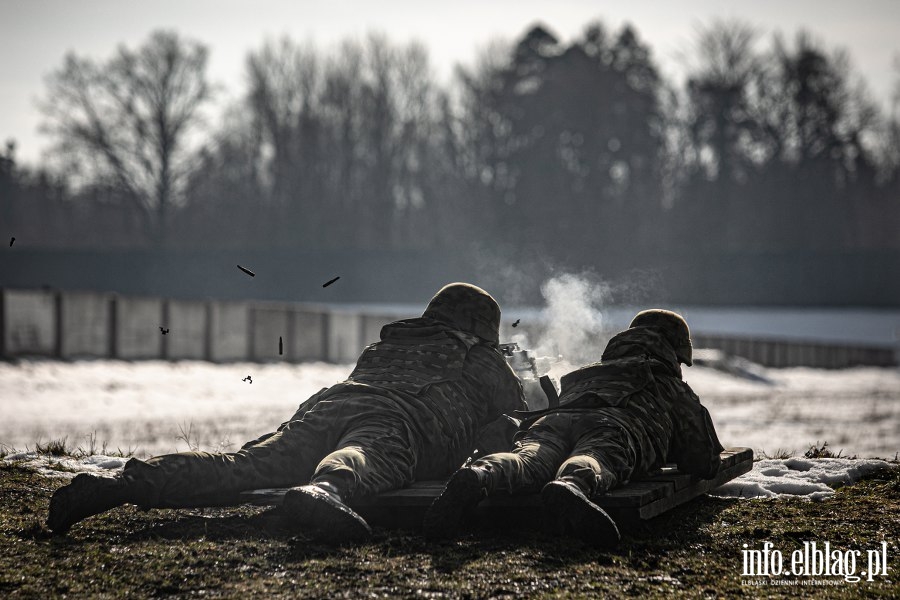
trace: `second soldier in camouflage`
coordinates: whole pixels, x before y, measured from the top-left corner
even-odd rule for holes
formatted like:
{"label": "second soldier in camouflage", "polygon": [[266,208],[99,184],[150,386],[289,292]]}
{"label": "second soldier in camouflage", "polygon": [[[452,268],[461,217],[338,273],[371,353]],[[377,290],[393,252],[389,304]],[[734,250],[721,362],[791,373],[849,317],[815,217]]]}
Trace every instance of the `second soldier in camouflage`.
{"label": "second soldier in camouflage", "polygon": [[454,534],[464,510],[495,491],[516,493],[540,491],[546,508],[561,533],[573,533],[599,548],[616,544],[620,536],[614,521],[590,499],[636,476],[658,469],[668,462],[675,462],[681,471],[711,479],[719,469],[721,448],[708,412],[682,377],[680,363],[692,364],[689,328],[681,316],[669,311],[655,309],[638,313],[628,329],[611,338],[599,363],[588,365],[562,377],[559,407],[533,413],[526,413],[512,451],[486,455],[454,474],[425,517],[425,535],[445,538]]}

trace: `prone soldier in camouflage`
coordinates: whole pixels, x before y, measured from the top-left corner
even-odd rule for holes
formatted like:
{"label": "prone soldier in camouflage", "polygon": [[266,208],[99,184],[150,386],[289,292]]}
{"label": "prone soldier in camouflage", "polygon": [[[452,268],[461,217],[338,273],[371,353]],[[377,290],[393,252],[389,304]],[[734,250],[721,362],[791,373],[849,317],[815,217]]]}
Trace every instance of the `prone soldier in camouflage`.
{"label": "prone soldier in camouflage", "polygon": [[237,453],[186,452],[127,462],[121,474],[111,477],[82,474],[52,496],[47,526],[55,533],[65,533],[75,522],[129,502],[145,508],[169,508],[235,504],[241,490],[295,486],[285,495],[284,505],[290,518],[303,530],[326,541],[345,541],[365,538],[371,533],[368,524],[346,504],[358,497],[403,487],[418,479],[446,478],[470,455],[478,431],[504,414],[525,408],[522,386],[498,349],[500,308],[486,291],[469,284],[456,283],[445,286],[433,298],[421,317],[398,321],[382,327],[381,340],[365,348],[348,380],[314,394],[275,432],[244,445]]}
{"label": "prone soldier in camouflage", "polygon": [[455,473],[427,513],[424,525],[425,535],[434,538],[454,536],[464,511],[495,491],[504,490],[511,493],[540,491],[545,508],[558,533],[571,533],[597,547],[610,548],[621,538],[613,520],[590,499],[628,480],[674,462],[681,471],[706,479],[714,477],[720,466],[721,447],[708,412],[682,377],[681,363],[692,365],[692,349],[689,329],[682,316],[670,311],[654,309],[638,313],[626,330],[611,338],[599,363],[590,364],[562,377],[559,407],[525,414],[512,451],[485,456]]}

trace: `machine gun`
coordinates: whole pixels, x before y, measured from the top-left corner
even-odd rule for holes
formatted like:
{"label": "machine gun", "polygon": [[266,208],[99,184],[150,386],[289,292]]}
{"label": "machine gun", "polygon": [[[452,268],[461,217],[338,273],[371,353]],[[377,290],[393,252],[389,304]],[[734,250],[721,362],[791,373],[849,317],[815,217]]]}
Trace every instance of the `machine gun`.
{"label": "machine gun", "polygon": [[539,373],[536,359],[532,357],[528,350],[520,348],[517,342],[501,343],[499,349],[523,385],[526,401],[530,410],[539,410],[545,408],[552,408],[558,405],[558,393],[554,383],[548,375]]}
{"label": "machine gun", "polygon": [[538,375],[535,360],[530,355],[529,351],[520,348],[517,342],[500,343],[499,348],[501,352],[507,360],[511,367],[521,379],[538,379]]}

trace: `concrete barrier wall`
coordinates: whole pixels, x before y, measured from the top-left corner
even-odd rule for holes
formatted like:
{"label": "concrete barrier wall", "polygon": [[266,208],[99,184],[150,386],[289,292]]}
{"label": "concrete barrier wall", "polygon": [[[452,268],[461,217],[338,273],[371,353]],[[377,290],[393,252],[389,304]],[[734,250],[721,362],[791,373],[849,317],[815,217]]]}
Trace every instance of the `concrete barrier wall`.
{"label": "concrete barrier wall", "polygon": [[[322,360],[339,363],[353,363],[366,345],[379,340],[381,327],[395,318],[291,303],[197,302],[74,292],[55,292],[35,290],[0,290],[0,357],[39,356],[66,358],[115,357],[125,359],[205,359],[215,361],[279,361],[292,362]],[[869,347],[741,337],[694,334],[696,348],[715,348],[763,365],[775,367],[806,366],[821,368],[843,368],[861,365],[896,366],[900,361],[897,349],[890,347]],[[544,331],[539,323],[523,322],[515,329],[508,317],[501,325],[501,341],[510,341],[523,332],[533,346]],[[165,336],[159,330],[161,325],[170,330]],[[279,353],[279,336],[283,341],[283,353]]]}
{"label": "concrete barrier wall", "polygon": [[248,331],[249,322],[248,317],[249,309],[247,303],[231,302],[210,302],[210,354],[209,359],[216,362],[247,360],[249,354]]}
{"label": "concrete barrier wall", "polygon": [[181,359],[195,359],[199,360],[207,358],[206,353],[207,305],[202,302],[177,301],[173,300],[168,302],[166,309],[167,317],[162,325],[169,330],[162,340],[165,347],[164,352],[165,358],[176,360]]}
{"label": "concrete barrier wall", "polygon": [[89,293],[66,292],[61,295],[61,316],[60,333],[61,337],[60,348],[62,358],[88,358],[109,356],[110,348],[110,329],[111,305],[109,296]]}
{"label": "concrete barrier wall", "polygon": [[290,310],[286,305],[255,305],[250,308],[250,319],[252,324],[251,333],[252,339],[250,353],[250,360],[262,362],[272,362],[286,359],[284,355],[279,353],[279,337],[283,341],[287,336],[289,330]]}
{"label": "concrete barrier wall", "polygon": [[5,290],[4,295],[2,320],[6,324],[3,328],[3,344],[4,354],[8,356],[34,355],[39,356],[52,356],[56,354],[57,334],[57,313],[55,295],[51,292]]}
{"label": "concrete barrier wall", "polygon": [[349,312],[337,311],[329,313],[327,344],[327,360],[334,363],[349,363],[357,360],[363,348],[361,341],[361,319],[359,314]]}
{"label": "concrete barrier wall", "polygon": [[782,340],[767,340],[701,335],[693,335],[693,344],[695,348],[711,348],[721,350],[726,353],[741,357],[759,364],[776,368],[802,366],[832,369],[859,366],[897,366],[900,359],[893,348],[869,347]]}
{"label": "concrete barrier wall", "polygon": [[115,342],[116,358],[129,360],[134,359],[158,359],[162,358],[163,335],[159,329],[163,324],[164,319],[163,310],[163,303],[160,299],[150,298],[140,298],[118,297],[114,300],[116,304],[116,338]]}
{"label": "concrete barrier wall", "polygon": [[289,333],[289,339],[284,341],[286,345],[285,352],[288,359],[293,362],[327,360],[328,329],[329,321],[328,314],[324,310],[308,309],[310,310],[296,309],[292,311],[292,326]]}

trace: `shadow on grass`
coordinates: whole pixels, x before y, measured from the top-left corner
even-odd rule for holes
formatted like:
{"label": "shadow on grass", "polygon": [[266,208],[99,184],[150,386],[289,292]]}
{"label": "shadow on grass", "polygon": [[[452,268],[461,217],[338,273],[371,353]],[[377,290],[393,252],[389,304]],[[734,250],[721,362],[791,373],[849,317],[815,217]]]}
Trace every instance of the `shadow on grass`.
{"label": "shadow on grass", "polygon": [[283,521],[277,510],[245,507],[236,508],[153,510],[142,514],[138,524],[144,527],[133,527],[126,535],[127,539],[137,541],[149,539],[184,540],[206,539],[212,541],[226,541],[240,539],[286,539],[294,534],[284,526]]}
{"label": "shadow on grass", "polygon": [[[426,557],[436,572],[451,575],[489,556],[501,566],[506,559],[526,562],[535,572],[551,572],[585,563],[600,564],[620,563],[639,568],[655,568],[670,551],[694,547],[710,547],[712,538],[709,526],[719,520],[719,514],[734,504],[736,500],[700,497],[652,520],[622,527],[623,541],[612,551],[597,550],[577,539],[552,535],[543,530],[539,512],[524,520],[480,519],[470,522],[457,540],[441,542],[426,541],[417,529],[389,529],[375,525],[373,539],[363,544],[339,546],[315,541],[289,525],[278,508],[244,507],[140,511],[133,507],[116,509],[79,525],[67,536],[53,539],[41,525],[36,524],[19,532],[19,538],[50,542],[55,546],[74,547],[115,539],[120,543],[164,540],[189,544],[201,540],[213,542],[260,541],[273,544],[274,558],[289,563],[369,552],[385,556],[414,558]],[[807,536],[810,532],[802,531],[797,536]]]}
{"label": "shadow on grass", "polygon": [[483,559],[485,555],[499,556],[514,554],[526,559],[536,571],[553,571],[581,563],[608,564],[617,560],[643,567],[655,567],[669,551],[708,545],[712,539],[707,526],[717,522],[721,513],[734,504],[733,500],[708,497],[700,497],[682,505],[654,519],[637,523],[619,524],[624,538],[617,548],[607,551],[599,550],[576,538],[551,534],[541,521],[538,513],[528,522],[511,522],[506,519],[481,517],[468,523],[455,541],[425,542],[419,535],[408,550],[413,553],[425,553],[430,555],[432,565],[437,571],[451,574]]}

